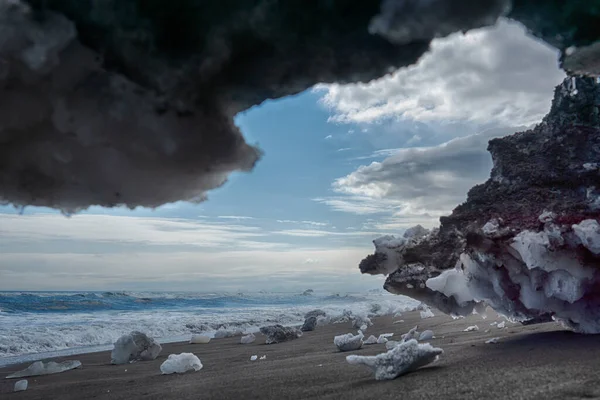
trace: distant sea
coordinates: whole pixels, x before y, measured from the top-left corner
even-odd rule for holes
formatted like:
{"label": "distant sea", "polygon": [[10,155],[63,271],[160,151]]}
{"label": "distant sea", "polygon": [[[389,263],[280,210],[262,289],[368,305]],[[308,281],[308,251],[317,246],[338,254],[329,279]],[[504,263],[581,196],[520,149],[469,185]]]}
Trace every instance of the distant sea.
{"label": "distant sea", "polygon": [[218,329],[242,329],[246,331],[257,331],[260,326],[271,324],[298,324],[303,322],[303,314],[318,307],[334,317],[341,315],[346,311],[375,315],[384,315],[416,308],[418,302],[403,296],[397,296],[382,292],[340,294],[318,293],[241,293],[137,292],[0,292],[0,365],[4,365],[49,357],[110,349],[117,338],[133,330],[139,330],[164,343],[189,339],[191,333],[203,333],[211,335]]}

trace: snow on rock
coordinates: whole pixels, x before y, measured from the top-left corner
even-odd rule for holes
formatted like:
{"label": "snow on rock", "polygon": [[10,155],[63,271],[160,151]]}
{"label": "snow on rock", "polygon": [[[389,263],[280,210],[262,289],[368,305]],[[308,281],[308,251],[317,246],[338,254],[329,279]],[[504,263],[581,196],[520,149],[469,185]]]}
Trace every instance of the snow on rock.
{"label": "snow on rock", "polygon": [[33,363],[25,369],[6,376],[7,379],[23,377],[37,376],[53,374],[59,373],[78,368],[82,366],[81,362],[77,360],[69,360],[58,363],[53,361],[44,362],[42,361],[37,361]]}
{"label": "snow on rock", "polygon": [[20,380],[16,382],[14,386],[14,392],[18,392],[27,390],[28,386],[28,381],[26,380]]}
{"label": "snow on rock", "polygon": [[418,338],[419,334],[418,330],[418,326],[416,326],[411,329],[405,334],[402,335],[402,342],[406,342],[410,340]]}
{"label": "snow on rock", "polygon": [[378,343],[378,339],[374,335],[370,335],[367,339],[363,341],[363,344],[367,345],[376,344]]}
{"label": "snow on rock", "polygon": [[[486,305],[513,322],[529,324],[556,320],[580,333],[600,333],[600,299],[597,295],[599,285],[597,267],[600,263],[600,183],[597,169],[583,168],[584,164],[597,162],[600,158],[600,119],[597,112],[600,102],[600,83],[588,77],[569,78],[556,87],[551,109],[542,122],[532,129],[491,140],[488,147],[494,164],[489,180],[469,191],[467,201],[455,208],[451,215],[441,218],[441,226],[412,243],[387,236],[374,241],[375,253],[366,257],[359,266],[362,273],[388,274],[383,288],[392,293],[409,296],[454,316],[465,316]],[[577,93],[572,92],[573,81],[577,87]]]}
{"label": "snow on rock", "polygon": [[342,352],[349,351],[353,351],[362,348],[364,335],[361,333],[354,335],[351,333],[347,333],[349,334],[339,335],[334,337],[334,343],[338,350]]}
{"label": "snow on rock", "polygon": [[306,331],[312,331],[316,328],[317,324],[317,317],[315,316],[311,316],[307,318],[306,318],[301,328],[301,331],[305,332]]}
{"label": "snow on rock", "polygon": [[434,338],[434,332],[431,330],[424,330],[419,336],[418,340],[420,341],[429,340],[433,338]]}
{"label": "snow on rock", "polygon": [[373,370],[375,374],[375,379],[380,380],[389,380],[429,364],[433,362],[443,353],[442,349],[433,347],[429,344],[419,344],[415,339],[399,344],[385,353],[374,356],[363,356],[351,355],[346,357],[347,362],[354,365],[364,365]]}
{"label": "snow on rock", "polygon": [[200,360],[197,356],[192,353],[183,353],[179,354],[170,354],[167,359],[161,364],[160,369],[163,374],[171,374],[176,373],[181,374],[190,371],[197,371],[202,370],[203,366]]}
{"label": "snow on rock", "polygon": [[260,332],[266,336],[265,344],[271,344],[283,342],[296,339],[302,336],[302,332],[294,327],[285,327],[279,324],[268,326],[260,327]]}
{"label": "snow on rock", "polygon": [[205,344],[209,343],[211,339],[209,336],[203,335],[192,335],[191,339],[190,340],[190,344]]}
{"label": "snow on rock", "polygon": [[499,340],[499,338],[497,337],[495,337],[485,341],[485,344],[497,344]]}
{"label": "snow on rock", "polygon": [[146,361],[154,360],[158,356],[162,349],[161,345],[152,338],[141,332],[135,331],[122,336],[115,342],[111,355],[111,364],[125,364],[130,362],[139,360]]}
{"label": "snow on rock", "polygon": [[241,337],[240,342],[242,344],[248,344],[253,343],[256,339],[255,335],[252,333],[248,333],[250,334]]}
{"label": "snow on rock", "polygon": [[467,332],[478,331],[479,329],[480,328],[476,325],[471,325],[473,326],[469,326],[462,331]]}
{"label": "snow on rock", "polygon": [[256,355],[252,355],[250,358],[251,361],[256,361],[258,358],[258,356]]}

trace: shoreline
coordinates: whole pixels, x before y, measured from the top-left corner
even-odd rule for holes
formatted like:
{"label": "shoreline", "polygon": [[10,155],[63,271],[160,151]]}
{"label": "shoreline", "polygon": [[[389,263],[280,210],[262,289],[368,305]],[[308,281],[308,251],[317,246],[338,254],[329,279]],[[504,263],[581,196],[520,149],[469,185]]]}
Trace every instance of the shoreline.
{"label": "shoreline", "polygon": [[[110,365],[110,351],[56,358],[52,360],[81,360],[82,368],[58,374],[25,378],[30,382],[27,391],[13,394],[14,398],[31,399],[130,399],[134,398],[155,399],[269,399],[273,398],[382,399],[403,397],[411,399],[440,398],[448,399],[517,398],[561,399],[600,395],[600,383],[595,372],[600,354],[600,336],[585,336],[566,331],[556,323],[523,326],[507,322],[504,330],[489,324],[505,320],[492,313],[485,320],[476,314],[456,321],[434,310],[436,317],[421,319],[418,311],[408,312],[396,318],[390,316],[373,318],[374,325],[366,330],[366,336],[394,332],[393,341],[417,324],[420,330],[432,329],[436,337],[426,342],[443,349],[444,353],[436,363],[391,381],[375,381],[371,372],[363,367],[349,365],[344,358],[349,354],[374,355],[387,351],[384,344],[366,345],[359,351],[340,353],[333,344],[333,336],[355,331],[349,323],[323,325],[293,341],[265,346],[263,335],[257,335],[256,343],[241,345],[238,337],[211,340],[210,344],[166,343],[157,360],[123,365]],[[204,367],[201,371],[178,375],[162,375],[159,368],[170,353],[192,352],[200,358]],[[16,379],[3,379],[7,374],[26,368],[30,363],[0,367],[0,397],[11,393]],[[479,331],[462,332],[469,325],[479,325]],[[267,356],[265,360],[250,361],[250,355]],[[486,339],[500,337],[498,344],[485,344]],[[394,324],[400,318],[406,322]]]}

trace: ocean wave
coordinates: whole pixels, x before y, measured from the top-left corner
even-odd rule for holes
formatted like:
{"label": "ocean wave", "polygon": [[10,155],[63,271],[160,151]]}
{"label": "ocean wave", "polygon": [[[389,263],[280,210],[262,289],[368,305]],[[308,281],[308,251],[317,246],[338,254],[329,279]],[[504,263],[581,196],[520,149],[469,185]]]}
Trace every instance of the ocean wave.
{"label": "ocean wave", "polygon": [[[194,307],[189,305],[190,298],[185,299],[184,307],[166,309],[154,306],[156,298],[152,298],[152,307],[138,307],[128,310],[100,310],[88,304],[92,300],[87,297],[77,297],[86,302],[87,312],[67,312],[57,309],[48,311],[6,312],[0,313],[0,357],[12,357],[27,354],[111,344],[120,336],[133,330],[139,330],[163,341],[181,340],[193,333],[213,334],[218,329],[241,329],[251,332],[266,324],[302,324],[304,313],[318,307],[334,318],[348,312],[375,315],[384,315],[415,308],[419,304],[411,299],[393,295],[337,296],[332,298],[295,295],[277,295],[267,296],[260,294],[256,296],[246,295],[242,298],[235,296],[204,298]],[[215,300],[221,306],[214,306]],[[100,302],[106,299],[96,298]],[[133,299],[142,298],[126,296]]]}

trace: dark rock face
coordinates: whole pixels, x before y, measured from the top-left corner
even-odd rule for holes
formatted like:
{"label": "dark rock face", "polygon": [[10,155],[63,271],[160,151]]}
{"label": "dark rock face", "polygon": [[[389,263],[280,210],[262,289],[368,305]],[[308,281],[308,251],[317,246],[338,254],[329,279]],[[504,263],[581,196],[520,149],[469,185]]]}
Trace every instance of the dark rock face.
{"label": "dark rock face", "polygon": [[[199,202],[206,198],[206,192],[223,184],[231,171],[250,171],[261,156],[261,150],[247,144],[233,121],[235,114],[269,99],[295,94],[323,81],[345,83],[376,79],[396,68],[416,63],[433,38],[492,24],[503,14],[522,20],[533,33],[564,49],[572,45],[592,46],[597,37],[597,1],[577,1],[564,6],[555,2],[516,0],[500,0],[368,1],[346,0],[232,0],[218,1],[176,0],[18,0],[0,2],[0,27],[3,33],[3,44],[0,48],[0,95],[5,101],[0,111],[0,204],[48,206],[70,213],[95,205],[105,206],[152,207],[180,200]],[[574,70],[595,71],[589,55],[578,58]]]}
{"label": "dark rock face", "polygon": [[285,327],[281,325],[277,324],[278,325],[266,326],[260,328],[260,332],[266,336],[265,344],[271,344],[283,342],[296,339],[302,336],[302,332],[296,328],[290,327]]}
{"label": "dark rock face", "polygon": [[442,217],[440,228],[417,240],[392,248],[388,245],[377,247],[375,255],[368,256],[360,265],[362,272],[390,269],[390,265],[383,266],[392,256],[396,263],[397,270],[388,276],[384,288],[392,293],[405,294],[429,303],[448,313],[463,315],[470,312],[478,302],[484,301],[500,312],[519,321],[531,323],[548,320],[551,316],[582,332],[600,332],[597,311],[600,304],[600,223],[600,121],[599,117],[600,85],[593,78],[567,78],[556,90],[550,113],[534,129],[490,141],[488,148],[492,155],[494,166],[488,181],[471,189],[467,201],[456,208],[450,216]]}

